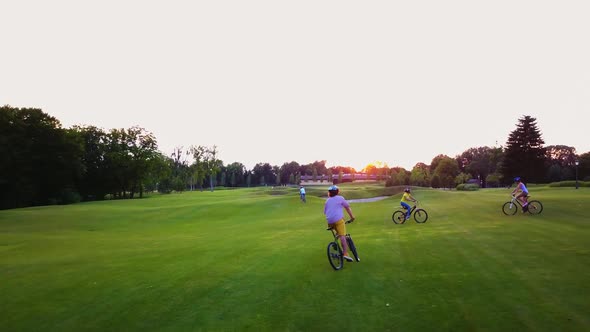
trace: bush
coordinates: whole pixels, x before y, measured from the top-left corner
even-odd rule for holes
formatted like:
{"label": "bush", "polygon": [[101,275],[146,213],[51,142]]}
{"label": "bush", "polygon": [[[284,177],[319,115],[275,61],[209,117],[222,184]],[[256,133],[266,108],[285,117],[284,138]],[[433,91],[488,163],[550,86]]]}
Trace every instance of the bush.
{"label": "bush", "polygon": [[77,192],[68,190],[64,190],[61,195],[61,198],[60,203],[63,204],[68,204],[79,203],[81,200],[81,195]]}
{"label": "bush", "polygon": [[476,191],[480,189],[480,187],[478,184],[468,183],[466,184],[459,184],[456,188],[456,190],[461,191]]}

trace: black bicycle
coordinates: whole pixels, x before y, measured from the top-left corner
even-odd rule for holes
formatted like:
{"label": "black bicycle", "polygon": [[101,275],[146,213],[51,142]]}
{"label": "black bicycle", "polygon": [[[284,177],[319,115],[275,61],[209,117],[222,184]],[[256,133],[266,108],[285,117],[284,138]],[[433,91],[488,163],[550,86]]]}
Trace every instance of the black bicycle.
{"label": "black bicycle", "polygon": [[[428,218],[428,214],[425,210],[421,208],[417,208],[418,202],[411,208],[409,215],[412,216],[412,213],[416,223],[425,223]],[[392,221],[397,224],[403,224],[410,217],[406,218],[407,213],[407,209],[403,208],[396,211],[392,214]]]}
{"label": "black bicycle", "polygon": [[[502,210],[505,215],[513,215],[517,213],[519,205],[523,212],[528,212],[533,215],[540,214],[543,210],[543,206],[541,202],[537,200],[528,201],[527,207],[523,207],[522,202],[513,195],[511,201],[504,203],[502,207]],[[527,198],[531,196],[526,196]]]}
{"label": "black bicycle", "polygon": [[[339,236],[337,234],[335,229],[330,227],[326,229],[333,233],[334,240],[328,244],[327,250],[327,254],[330,265],[332,266],[334,270],[340,270],[343,266],[344,259],[343,256],[343,251]],[[350,251],[353,255],[355,260],[360,263],[360,260],[356,247],[353,240],[350,235],[351,234],[346,234],[345,237]],[[346,224],[353,223],[354,219],[346,221]]]}

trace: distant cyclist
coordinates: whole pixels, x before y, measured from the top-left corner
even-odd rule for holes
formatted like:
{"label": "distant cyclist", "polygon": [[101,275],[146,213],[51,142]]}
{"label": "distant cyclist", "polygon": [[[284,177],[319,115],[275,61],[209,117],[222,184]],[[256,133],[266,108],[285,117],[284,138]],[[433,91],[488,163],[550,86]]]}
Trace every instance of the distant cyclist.
{"label": "distant cyclist", "polygon": [[304,187],[302,186],[301,185],[299,190],[300,192],[300,199],[304,202],[306,202],[306,192]]}
{"label": "distant cyclist", "polygon": [[348,255],[348,245],[345,237],[346,233],[346,227],[345,225],[343,209],[345,209],[352,220],[354,216],[349,204],[343,196],[339,195],[339,188],[335,185],[333,185],[328,188],[329,197],[326,201],[324,209],[324,213],[329,227],[336,230],[337,235],[339,236],[343,251],[343,258],[351,262],[354,260]]}
{"label": "distant cyclist", "polygon": [[405,220],[408,220],[410,217],[411,208],[408,202],[417,202],[417,201],[411,194],[411,192],[410,188],[405,188],[400,202],[401,206],[405,208],[406,210],[406,215]]}
{"label": "distant cyclist", "polygon": [[514,180],[517,184],[515,189],[513,190],[511,194],[514,195],[518,192],[518,193],[515,197],[520,201],[522,202],[523,210],[523,211],[527,211],[528,209],[528,194],[529,194],[528,190],[525,185],[522,181],[520,177],[515,177]]}

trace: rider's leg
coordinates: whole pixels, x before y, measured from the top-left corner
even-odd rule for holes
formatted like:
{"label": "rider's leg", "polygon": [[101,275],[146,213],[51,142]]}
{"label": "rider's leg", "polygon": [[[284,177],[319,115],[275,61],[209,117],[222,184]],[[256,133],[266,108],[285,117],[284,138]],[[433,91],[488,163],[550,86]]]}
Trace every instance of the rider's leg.
{"label": "rider's leg", "polygon": [[339,236],[340,240],[343,250],[343,254],[344,256],[348,256],[348,247],[347,243],[346,238],[345,236]]}
{"label": "rider's leg", "polygon": [[339,236],[342,247],[343,252],[343,256],[349,261],[352,259],[348,254],[348,247],[345,235],[346,235],[346,228],[344,219],[342,219],[334,224],[333,228],[336,230],[338,236]]}
{"label": "rider's leg", "polygon": [[528,204],[527,199],[527,194],[523,192],[521,193],[516,197],[522,202],[523,207],[527,205]]}
{"label": "rider's leg", "polygon": [[406,209],[406,217],[404,218],[409,219],[410,217],[410,212],[411,208],[408,204],[404,202],[400,202],[401,206]]}

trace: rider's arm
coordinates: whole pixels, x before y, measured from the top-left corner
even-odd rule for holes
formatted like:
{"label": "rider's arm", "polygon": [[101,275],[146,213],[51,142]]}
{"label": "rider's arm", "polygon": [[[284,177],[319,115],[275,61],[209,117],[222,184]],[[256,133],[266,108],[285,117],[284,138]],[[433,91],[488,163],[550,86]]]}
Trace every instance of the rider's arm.
{"label": "rider's arm", "polygon": [[355,219],[355,218],[350,207],[345,207],[345,208],[351,219]]}
{"label": "rider's arm", "polygon": [[511,194],[514,195],[520,188],[520,184],[518,184],[512,192]]}

